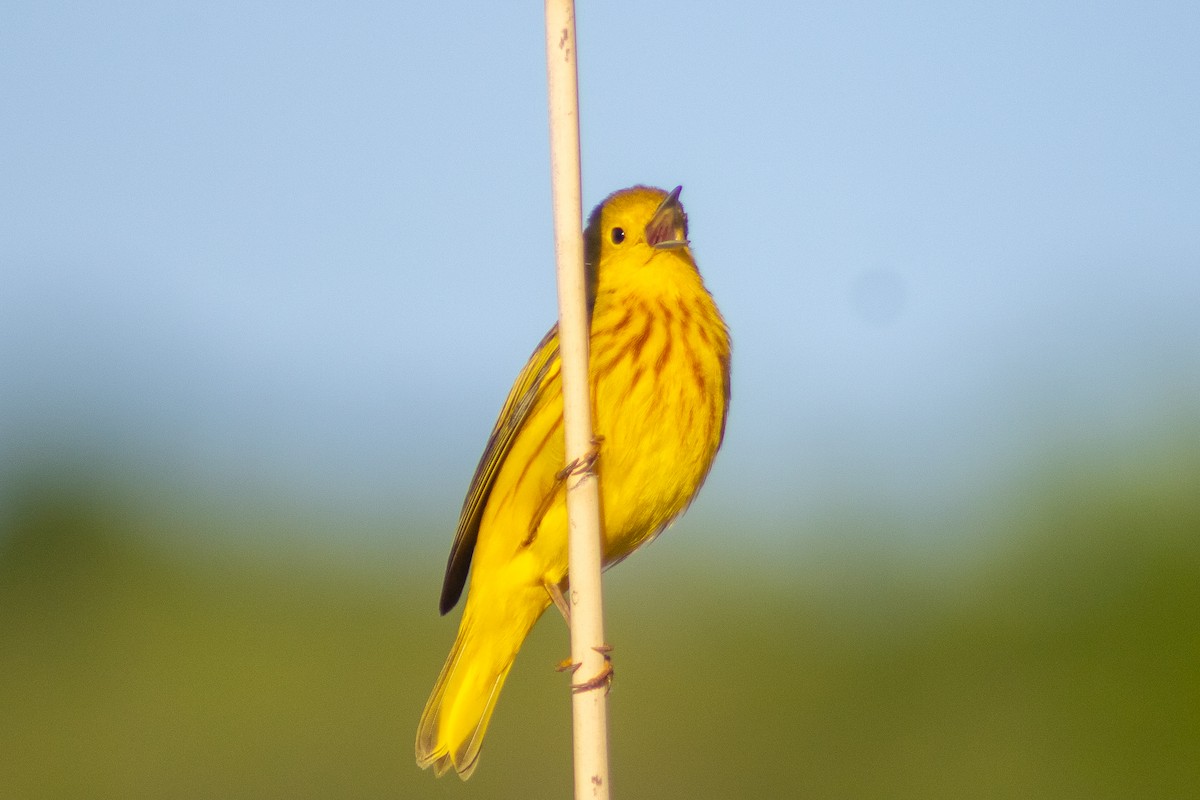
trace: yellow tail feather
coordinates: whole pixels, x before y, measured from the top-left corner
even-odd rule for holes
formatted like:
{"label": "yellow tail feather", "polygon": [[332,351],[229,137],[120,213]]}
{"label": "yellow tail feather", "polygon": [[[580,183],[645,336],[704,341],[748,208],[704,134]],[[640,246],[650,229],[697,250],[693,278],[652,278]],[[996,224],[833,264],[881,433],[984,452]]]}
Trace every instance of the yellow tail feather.
{"label": "yellow tail feather", "polygon": [[456,640],[421,717],[416,740],[416,761],[421,768],[432,767],[439,777],[453,767],[464,781],[469,778],[476,766],[481,745],[502,686],[520,647],[534,624],[551,602],[543,587],[531,587],[520,591],[507,591],[497,597],[470,592]]}

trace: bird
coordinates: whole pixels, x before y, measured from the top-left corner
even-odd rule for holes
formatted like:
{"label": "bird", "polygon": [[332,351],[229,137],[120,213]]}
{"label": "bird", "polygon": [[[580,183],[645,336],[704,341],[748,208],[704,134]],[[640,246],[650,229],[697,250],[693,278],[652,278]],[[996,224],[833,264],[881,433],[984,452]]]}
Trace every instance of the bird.
{"label": "bird", "polygon": [[[591,466],[597,477],[601,508],[601,556],[606,569],[654,538],[687,509],[706,479],[724,438],[730,395],[730,332],[694,262],[679,186],[670,192],[640,185],[609,194],[591,213],[583,235],[589,319],[589,379],[595,447]],[[444,616],[468,590],[457,636],[419,721],[415,748],[417,764],[441,776],[453,768],[464,781],[473,773],[501,688],[529,631],[553,601],[560,603],[568,584],[568,541],[559,343],[555,324],[537,346],[509,392],[470,483],[448,560],[438,609]]]}

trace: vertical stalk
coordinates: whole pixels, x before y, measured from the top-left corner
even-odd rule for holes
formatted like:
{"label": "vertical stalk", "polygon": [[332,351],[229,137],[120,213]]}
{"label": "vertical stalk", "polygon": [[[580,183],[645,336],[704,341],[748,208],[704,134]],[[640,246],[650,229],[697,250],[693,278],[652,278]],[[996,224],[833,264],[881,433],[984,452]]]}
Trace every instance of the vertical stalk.
{"label": "vertical stalk", "polygon": [[[606,665],[602,654],[595,649],[604,645],[598,483],[588,458],[593,448],[592,419],[588,378],[589,319],[586,306],[583,255],[576,34],[573,0],[545,0],[551,167],[559,312],[559,341],[563,390],[566,461],[575,468],[566,485],[569,526],[569,604],[571,611],[571,661],[580,665],[572,678],[578,684],[600,674]],[[606,686],[572,693],[575,789],[575,799],[607,800],[609,793]]]}

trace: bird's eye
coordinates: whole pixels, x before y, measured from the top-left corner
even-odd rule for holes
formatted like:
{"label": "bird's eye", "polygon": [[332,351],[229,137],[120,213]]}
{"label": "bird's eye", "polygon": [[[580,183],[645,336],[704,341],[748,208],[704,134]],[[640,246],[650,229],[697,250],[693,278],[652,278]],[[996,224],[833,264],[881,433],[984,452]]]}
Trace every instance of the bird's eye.
{"label": "bird's eye", "polygon": [[611,231],[611,240],[613,244],[619,244],[623,242],[625,238],[625,233],[623,229],[619,227],[614,227]]}

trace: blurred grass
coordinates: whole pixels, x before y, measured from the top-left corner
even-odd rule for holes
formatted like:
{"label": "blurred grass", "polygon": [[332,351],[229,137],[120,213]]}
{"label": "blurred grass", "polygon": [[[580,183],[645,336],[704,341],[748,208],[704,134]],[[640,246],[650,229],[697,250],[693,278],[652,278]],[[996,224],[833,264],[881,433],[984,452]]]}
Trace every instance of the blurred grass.
{"label": "blurred grass", "polygon": [[[993,529],[992,550],[952,567],[864,552],[850,530],[839,545],[795,552],[756,567],[755,551],[678,563],[684,546],[662,542],[609,575],[609,637],[616,645],[617,682],[611,697],[614,784],[617,797],[1020,798],[1194,798],[1200,778],[1200,450],[1181,445],[1147,457],[1054,468],[975,523]],[[477,774],[468,785],[417,771],[410,745],[417,716],[452,638],[455,619],[439,620],[434,609],[443,555],[395,549],[353,557],[287,545],[288,520],[196,512],[82,479],[42,474],[7,487],[0,554],[0,797],[564,797],[570,793],[569,707],[562,676],[549,669],[566,651],[565,629],[555,617],[539,624],[505,690]],[[269,546],[235,547],[275,526]]]}

